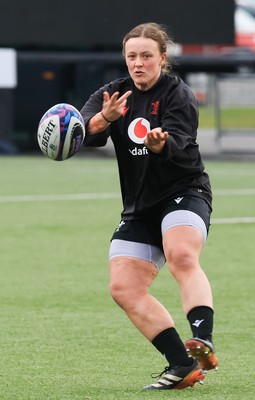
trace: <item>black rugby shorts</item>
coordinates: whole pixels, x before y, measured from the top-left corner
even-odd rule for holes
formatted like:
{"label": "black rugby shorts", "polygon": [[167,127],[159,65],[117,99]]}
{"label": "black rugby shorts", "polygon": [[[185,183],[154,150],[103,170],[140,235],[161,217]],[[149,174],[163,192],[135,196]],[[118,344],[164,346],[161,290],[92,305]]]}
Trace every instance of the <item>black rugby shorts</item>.
{"label": "black rugby shorts", "polygon": [[171,212],[183,210],[191,211],[201,217],[205,224],[207,232],[208,234],[210,223],[211,209],[208,203],[203,199],[193,196],[184,196],[169,200],[160,205],[156,211],[143,218],[131,220],[121,220],[121,221],[113,234],[111,240],[116,239],[148,244],[156,246],[163,250],[162,245],[162,234],[161,225],[163,218]]}

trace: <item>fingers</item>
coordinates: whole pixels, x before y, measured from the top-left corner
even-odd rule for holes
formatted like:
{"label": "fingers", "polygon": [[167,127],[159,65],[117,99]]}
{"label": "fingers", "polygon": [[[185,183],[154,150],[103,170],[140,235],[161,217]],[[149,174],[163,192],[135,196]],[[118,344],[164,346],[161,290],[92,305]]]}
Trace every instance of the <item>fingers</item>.
{"label": "fingers", "polygon": [[122,103],[122,102],[127,100],[127,99],[132,93],[132,91],[130,90],[126,92],[118,99],[118,102]]}
{"label": "fingers", "polygon": [[123,103],[124,101],[125,103],[127,99],[132,93],[132,91],[130,90],[126,92],[122,95],[122,96],[118,98],[119,94],[119,92],[115,92],[110,98],[110,95],[106,90],[103,94],[104,98],[104,102],[110,101],[112,105],[114,105],[116,104],[117,106]]}
{"label": "fingers", "polygon": [[146,138],[146,143],[150,144],[150,145],[159,143],[166,140],[168,136],[168,132],[163,132],[162,133],[161,128],[157,128],[147,133]]}
{"label": "fingers", "polygon": [[103,93],[103,101],[104,103],[109,101],[110,99],[110,94],[106,91],[104,92]]}
{"label": "fingers", "polygon": [[119,96],[119,92],[118,91],[113,93],[111,97],[108,91],[103,92],[103,110],[102,110],[105,116],[112,122],[119,118],[123,113],[123,111],[127,101],[127,99],[132,93],[131,89],[130,91],[125,92],[122,96],[118,97]]}
{"label": "fingers", "polygon": [[156,128],[149,132],[148,132],[144,141],[144,143],[152,152],[156,153],[160,153],[162,150],[164,146],[168,136],[168,132],[164,131],[163,133],[161,129],[162,128]]}

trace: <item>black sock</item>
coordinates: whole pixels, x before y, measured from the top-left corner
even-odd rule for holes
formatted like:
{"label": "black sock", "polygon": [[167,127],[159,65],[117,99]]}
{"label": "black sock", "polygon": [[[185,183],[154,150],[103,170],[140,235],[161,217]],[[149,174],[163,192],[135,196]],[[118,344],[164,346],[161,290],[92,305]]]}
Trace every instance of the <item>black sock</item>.
{"label": "black sock", "polygon": [[167,360],[171,366],[171,367],[176,366],[191,366],[194,360],[188,356],[185,347],[178,334],[175,328],[168,328],[160,333],[153,339],[152,343],[157,349]]}
{"label": "black sock", "polygon": [[206,340],[212,341],[213,323],[213,316],[214,312],[213,311],[210,307],[206,306],[199,306],[192,309],[191,309],[187,315],[187,318],[189,321],[193,336],[194,337],[200,338]]}

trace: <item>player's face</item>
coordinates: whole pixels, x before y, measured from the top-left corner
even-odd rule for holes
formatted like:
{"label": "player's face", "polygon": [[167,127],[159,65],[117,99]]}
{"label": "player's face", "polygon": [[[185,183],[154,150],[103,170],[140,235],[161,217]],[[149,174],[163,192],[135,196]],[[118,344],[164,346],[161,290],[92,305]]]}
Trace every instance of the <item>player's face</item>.
{"label": "player's face", "polygon": [[162,65],[165,61],[166,57],[166,53],[161,54],[158,43],[154,40],[149,38],[140,37],[136,38],[131,38],[126,42],[125,47],[125,58],[127,66],[129,73],[135,84],[137,88],[143,91],[147,90],[155,84],[159,77],[161,72]]}

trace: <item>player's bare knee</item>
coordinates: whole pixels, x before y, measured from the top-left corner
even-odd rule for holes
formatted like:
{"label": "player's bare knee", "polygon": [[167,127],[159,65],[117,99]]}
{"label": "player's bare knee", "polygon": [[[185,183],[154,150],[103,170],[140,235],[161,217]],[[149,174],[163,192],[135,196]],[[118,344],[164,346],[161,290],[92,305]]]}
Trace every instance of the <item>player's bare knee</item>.
{"label": "player's bare knee", "polygon": [[143,295],[143,290],[135,289],[131,286],[122,283],[116,282],[115,283],[111,283],[110,288],[110,292],[111,296],[116,303],[126,312],[128,313],[133,311],[137,306]]}
{"label": "player's bare knee", "polygon": [[130,295],[129,292],[129,288],[124,284],[119,282],[115,282],[110,284],[110,292],[111,296],[113,299],[121,308],[126,309],[130,300],[129,299]]}
{"label": "player's bare knee", "polygon": [[173,250],[170,257],[169,256],[168,261],[169,269],[172,275],[176,277],[181,274],[186,274],[191,272],[198,264],[198,262],[197,255],[188,249],[183,247],[183,248]]}

